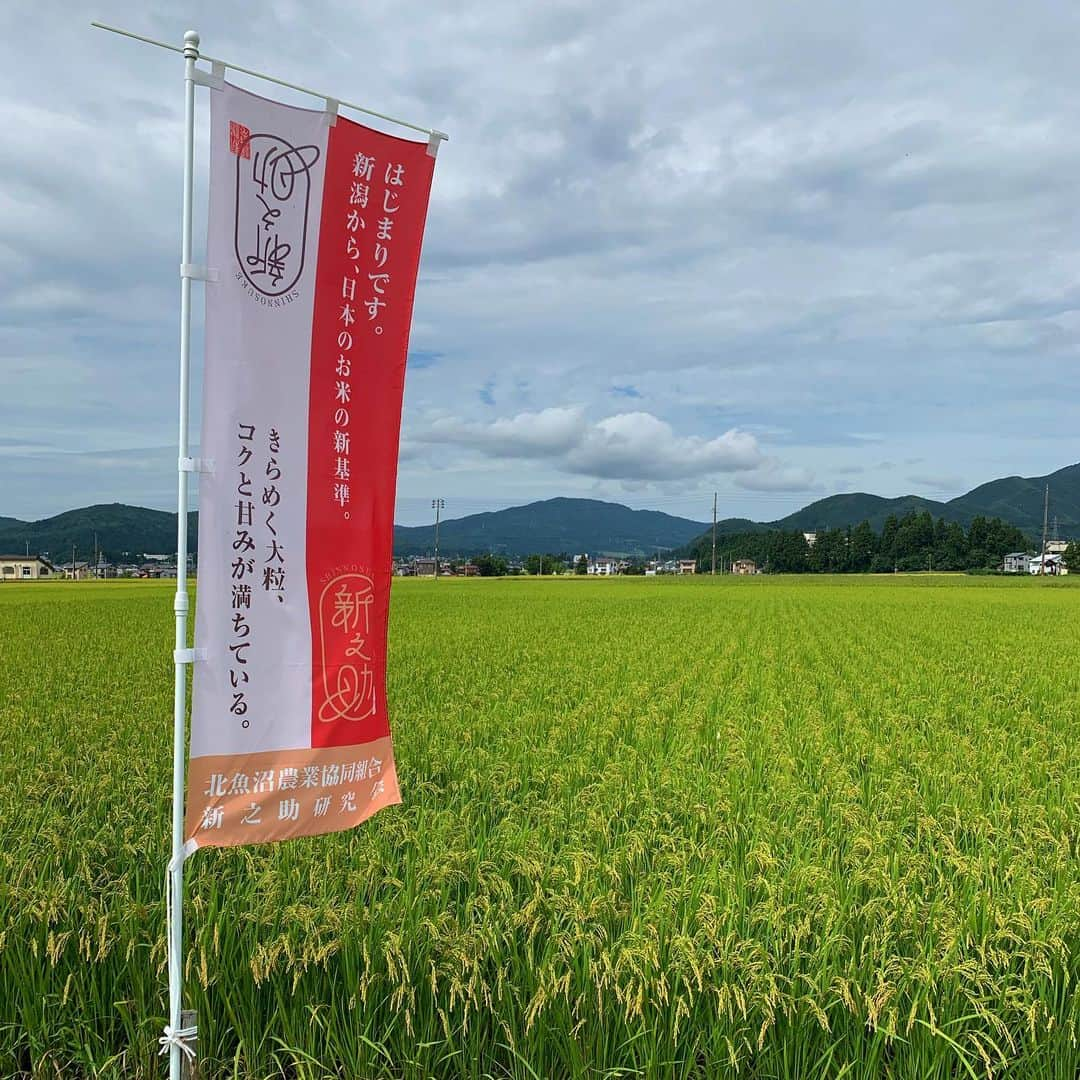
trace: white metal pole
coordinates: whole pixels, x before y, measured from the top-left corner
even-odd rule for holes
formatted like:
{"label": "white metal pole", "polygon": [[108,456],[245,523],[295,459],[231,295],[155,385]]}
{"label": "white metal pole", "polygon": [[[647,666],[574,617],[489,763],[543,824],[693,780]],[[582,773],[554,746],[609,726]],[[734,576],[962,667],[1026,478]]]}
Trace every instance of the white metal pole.
{"label": "white metal pole", "polygon": [[[336,98],[255,70],[224,61],[214,57],[202,55],[202,60],[267,81],[344,106],[388,122],[431,136],[436,148],[439,140],[448,140],[449,136],[440,131],[401,120],[363,106]],[[186,49],[180,49],[173,45],[120,28],[99,22],[93,21],[91,26],[112,32],[126,37],[187,55]]]}
{"label": "white metal pole", "polygon": [[[186,665],[176,656],[174,666],[174,713],[171,889],[168,896],[170,938],[168,942],[169,991],[169,1026],[174,1033],[182,1029],[183,953],[183,834],[185,783]],[[182,466],[189,453],[189,394],[191,306],[191,277],[182,276],[179,364],[179,411],[177,513],[177,587],[174,601],[176,650],[186,650],[189,603],[187,580],[188,473]],[[189,30],[184,34],[185,85],[184,171],[181,230],[181,262],[185,265],[192,263],[192,229],[195,73],[200,39],[197,32]],[[170,1044],[170,1080],[181,1080],[181,1046],[175,1041]]]}

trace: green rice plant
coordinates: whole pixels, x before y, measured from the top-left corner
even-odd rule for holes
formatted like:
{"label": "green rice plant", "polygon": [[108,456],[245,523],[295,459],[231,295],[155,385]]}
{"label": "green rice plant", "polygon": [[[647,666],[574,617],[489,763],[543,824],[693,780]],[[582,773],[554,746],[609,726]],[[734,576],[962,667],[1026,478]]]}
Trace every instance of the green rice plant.
{"label": "green rice plant", "polygon": [[[1080,595],[1073,581],[901,577],[394,581],[389,694],[404,801],[352,833],[226,851],[200,850],[188,865],[186,997],[199,1014],[200,1069],[203,1077],[514,1077],[1074,1078],[1080,1070],[1080,643],[1073,631]],[[161,582],[0,585],[0,1076],[162,1076],[156,1041],[165,1016],[163,876],[170,827],[172,590]]]}

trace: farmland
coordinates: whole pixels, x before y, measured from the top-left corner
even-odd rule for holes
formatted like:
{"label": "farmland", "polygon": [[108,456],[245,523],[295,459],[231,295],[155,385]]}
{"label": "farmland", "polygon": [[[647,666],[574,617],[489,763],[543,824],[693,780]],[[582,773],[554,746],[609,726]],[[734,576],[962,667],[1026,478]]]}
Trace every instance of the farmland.
{"label": "farmland", "polygon": [[[198,1012],[203,1077],[851,1077],[1075,1077],[1080,1066],[1080,590],[1073,581],[933,577],[823,578],[395,581],[392,610],[390,700],[404,802],[351,833],[261,847],[198,852],[188,864],[188,1001]],[[156,1042],[165,1013],[163,886],[170,794],[172,587],[162,582],[0,585],[0,1074],[160,1076]]]}

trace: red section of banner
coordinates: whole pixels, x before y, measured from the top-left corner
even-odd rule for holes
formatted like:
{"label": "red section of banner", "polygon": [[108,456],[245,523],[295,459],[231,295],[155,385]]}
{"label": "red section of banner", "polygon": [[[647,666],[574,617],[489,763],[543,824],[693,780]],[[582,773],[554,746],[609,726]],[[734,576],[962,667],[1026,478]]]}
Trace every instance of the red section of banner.
{"label": "red section of banner", "polygon": [[417,271],[434,163],[425,144],[394,138],[340,117],[329,135],[320,232],[313,322],[308,444],[307,573],[312,635],[312,747],[327,747],[363,743],[389,734],[385,682],[393,520],[404,374]]}

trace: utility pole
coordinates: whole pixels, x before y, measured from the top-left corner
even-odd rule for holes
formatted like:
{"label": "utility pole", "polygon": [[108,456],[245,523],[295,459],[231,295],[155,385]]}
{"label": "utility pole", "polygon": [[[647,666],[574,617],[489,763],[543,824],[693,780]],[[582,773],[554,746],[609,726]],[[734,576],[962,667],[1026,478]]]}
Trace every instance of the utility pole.
{"label": "utility pole", "polygon": [[1049,484],[1046,484],[1044,498],[1044,516],[1042,538],[1042,544],[1040,564],[1040,575],[1045,575],[1045,565],[1047,541],[1048,511]]}
{"label": "utility pole", "polygon": [[441,511],[445,506],[445,500],[442,498],[436,498],[432,500],[432,507],[435,511],[434,538],[434,550],[435,578],[438,579],[439,575],[439,533],[440,515]]}
{"label": "utility pole", "polygon": [[715,577],[716,571],[716,541],[717,519],[717,494],[714,490],[712,533],[712,548],[711,575]]}

